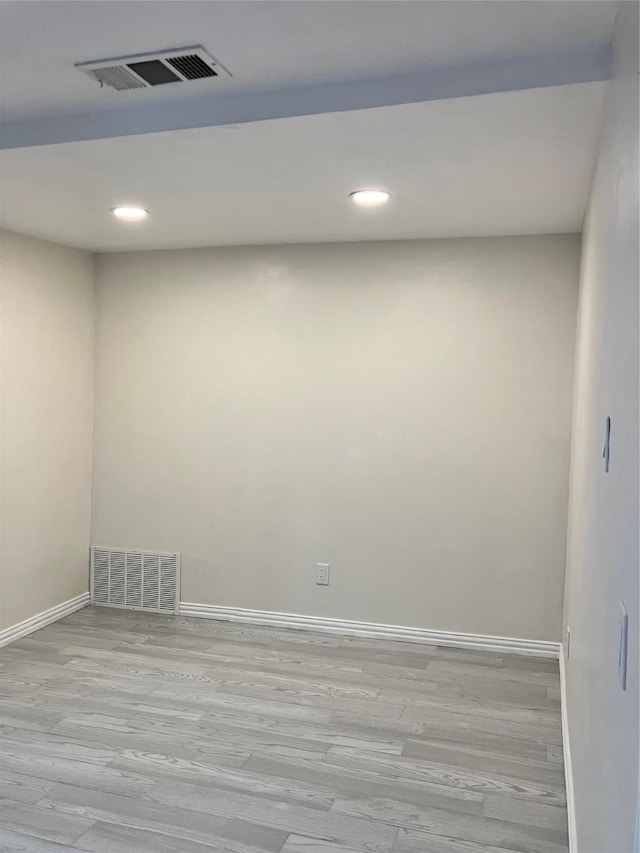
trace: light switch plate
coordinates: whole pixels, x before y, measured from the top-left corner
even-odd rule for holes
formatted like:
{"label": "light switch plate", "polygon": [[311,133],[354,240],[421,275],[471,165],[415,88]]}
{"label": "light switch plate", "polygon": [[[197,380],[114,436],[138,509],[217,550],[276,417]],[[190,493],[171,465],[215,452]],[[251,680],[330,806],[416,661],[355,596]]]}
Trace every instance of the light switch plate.
{"label": "light switch plate", "polygon": [[623,690],[626,690],[627,674],[627,657],[628,635],[628,614],[623,602],[620,602],[619,609],[619,640],[618,663],[618,675]]}

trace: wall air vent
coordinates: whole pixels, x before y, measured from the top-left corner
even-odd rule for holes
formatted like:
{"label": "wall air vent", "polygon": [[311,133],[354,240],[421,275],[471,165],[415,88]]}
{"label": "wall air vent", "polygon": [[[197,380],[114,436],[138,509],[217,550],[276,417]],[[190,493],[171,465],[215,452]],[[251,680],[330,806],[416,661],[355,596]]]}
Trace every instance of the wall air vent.
{"label": "wall air vent", "polygon": [[171,553],[91,547],[91,602],[95,605],[130,609],[169,614],[179,613],[180,587],[180,553]]}
{"label": "wall air vent", "polygon": [[147,88],[169,83],[184,82],[209,78],[230,77],[230,73],[201,46],[188,47],[89,62],[77,63],[75,67],[104,86],[108,86],[119,91]]}

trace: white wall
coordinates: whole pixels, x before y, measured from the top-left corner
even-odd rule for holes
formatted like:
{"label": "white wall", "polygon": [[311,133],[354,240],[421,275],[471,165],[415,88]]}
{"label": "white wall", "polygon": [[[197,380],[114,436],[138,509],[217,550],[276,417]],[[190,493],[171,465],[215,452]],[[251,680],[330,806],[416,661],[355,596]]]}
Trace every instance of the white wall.
{"label": "white wall", "polygon": [[[632,853],[638,782],[639,727],[638,706],[639,535],[638,458],[639,445],[638,246],[638,8],[636,3],[621,3],[615,28],[613,78],[607,98],[601,145],[584,234],[577,357],[565,622],[572,631],[566,679],[579,849],[580,853]],[[624,693],[618,681],[618,602],[624,601],[630,620],[628,687]],[[610,473],[604,473],[601,455],[606,416],[612,417]]]}
{"label": "white wall", "polygon": [[0,232],[1,336],[1,508],[0,627],[8,627],[87,591],[91,491],[90,487],[93,387],[94,260],[91,254],[8,232]]}
{"label": "white wall", "polygon": [[[566,236],[194,250],[106,255],[99,257],[93,543],[101,545],[176,550],[183,554],[182,599],[186,601],[545,640],[559,640],[565,563],[572,370],[580,238]],[[331,563],[330,587],[313,585],[314,562]]]}

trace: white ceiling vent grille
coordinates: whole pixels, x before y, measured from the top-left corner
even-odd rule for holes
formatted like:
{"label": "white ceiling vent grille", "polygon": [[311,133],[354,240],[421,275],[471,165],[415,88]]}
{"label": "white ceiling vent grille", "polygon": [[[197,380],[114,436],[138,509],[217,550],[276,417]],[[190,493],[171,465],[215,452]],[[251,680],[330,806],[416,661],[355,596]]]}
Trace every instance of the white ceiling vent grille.
{"label": "white ceiling vent grille", "polygon": [[179,610],[180,588],[180,554],[91,547],[91,602],[96,605],[172,614],[177,614]]}
{"label": "white ceiling vent grille", "polygon": [[77,63],[75,67],[100,83],[120,91],[127,91],[172,83],[231,76],[228,71],[201,46],[188,47],[89,62]]}

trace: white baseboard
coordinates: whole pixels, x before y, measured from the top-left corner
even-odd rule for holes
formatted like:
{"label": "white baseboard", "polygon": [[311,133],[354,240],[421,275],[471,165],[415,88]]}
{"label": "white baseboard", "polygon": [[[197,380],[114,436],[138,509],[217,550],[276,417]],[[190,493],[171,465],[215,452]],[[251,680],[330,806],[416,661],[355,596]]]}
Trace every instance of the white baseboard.
{"label": "white baseboard", "polygon": [[564,646],[560,651],[560,657],[559,661],[560,669],[561,707],[563,752],[568,825],[569,847],[569,853],[578,853],[577,838],[577,830],[572,765],[566,689],[566,667]]}
{"label": "white baseboard", "polygon": [[29,634],[86,606],[90,603],[90,594],[86,592],[40,613],[0,632],[0,647],[4,646]]}
{"label": "white baseboard", "polygon": [[179,612],[181,616],[196,617],[311,631],[317,631],[351,636],[384,639],[506,653],[511,653],[557,659],[560,651],[560,643],[438,631],[417,628],[351,621],[310,616],[181,602]]}

